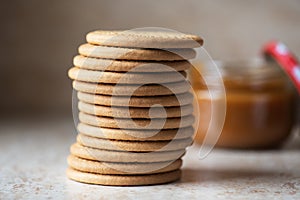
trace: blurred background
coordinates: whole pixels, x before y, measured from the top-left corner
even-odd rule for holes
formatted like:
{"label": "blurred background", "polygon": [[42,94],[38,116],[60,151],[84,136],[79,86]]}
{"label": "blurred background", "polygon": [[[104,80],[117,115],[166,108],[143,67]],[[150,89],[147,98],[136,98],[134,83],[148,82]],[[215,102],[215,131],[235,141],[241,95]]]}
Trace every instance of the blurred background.
{"label": "blurred background", "polygon": [[[148,189],[142,190],[129,188],[126,194],[126,188],[114,191],[112,187],[102,188],[79,186],[67,181],[65,173],[67,166],[66,160],[70,145],[75,142],[77,132],[73,122],[72,107],[72,81],[67,77],[67,72],[72,66],[73,57],[78,54],[77,49],[80,44],[85,43],[85,35],[92,30],[101,29],[129,29],[143,27],[162,27],[203,36],[205,42],[204,46],[213,59],[222,60],[245,59],[258,56],[263,44],[273,39],[281,39],[300,59],[300,0],[163,0],[159,1],[141,0],[5,0],[0,3],[0,21],[1,25],[0,40],[0,199],[25,199],[50,199],[60,197],[69,199],[88,198],[90,194],[100,197],[107,194],[114,198],[118,196],[126,198],[127,194],[145,197],[154,192],[163,198],[164,190],[153,187],[152,193],[143,193]],[[174,184],[175,188],[167,186],[166,191],[172,191],[172,196],[191,191],[191,197],[203,192],[205,198],[213,192],[216,198],[246,195],[253,199],[266,197],[292,199],[294,195],[299,195],[300,187],[299,155],[300,149],[300,127],[286,150],[280,151],[235,151],[214,151],[212,155],[203,161],[199,159],[198,147],[187,152],[184,169],[186,185]],[[229,136],[226,141],[233,142],[232,147],[240,147],[242,137],[243,141],[273,142],[274,130],[278,132],[278,126],[289,130],[285,122],[290,120],[280,110],[287,110],[287,103],[276,102],[273,107],[270,102],[271,109],[258,101],[256,109],[243,110],[238,108],[235,113],[254,116],[249,124],[247,118],[235,117],[237,121],[228,120],[233,128],[240,127],[246,131],[246,137],[239,131],[234,131],[235,141]],[[278,94],[288,98],[280,89]],[[202,104],[210,113],[210,106]],[[255,127],[261,131],[253,135]],[[251,126],[256,121],[259,126]],[[211,115],[203,114],[207,119]],[[259,143],[260,147],[267,145]],[[286,135],[290,133],[280,131]]]}
{"label": "blurred background", "polygon": [[299,57],[300,53],[300,0],[267,0],[263,1],[257,0],[248,1],[232,0],[223,1],[219,0],[212,1],[208,0],[167,0],[158,2],[135,0],[115,0],[111,1],[97,0],[66,0],[56,1],[34,0],[20,1],[22,0],[1,1],[1,13],[0,52],[1,60],[0,87],[1,91],[0,106],[0,115],[2,119],[8,119],[50,116],[66,116],[72,118],[71,107],[71,81],[67,77],[67,71],[72,65],[72,57],[77,54],[77,47],[85,41],[85,34],[91,30],[100,29],[127,29],[152,26],[169,28],[184,32],[188,32],[201,35],[205,40],[205,47],[214,59],[247,58],[257,56],[262,45],[271,39],[279,39],[288,45],[291,50]]}

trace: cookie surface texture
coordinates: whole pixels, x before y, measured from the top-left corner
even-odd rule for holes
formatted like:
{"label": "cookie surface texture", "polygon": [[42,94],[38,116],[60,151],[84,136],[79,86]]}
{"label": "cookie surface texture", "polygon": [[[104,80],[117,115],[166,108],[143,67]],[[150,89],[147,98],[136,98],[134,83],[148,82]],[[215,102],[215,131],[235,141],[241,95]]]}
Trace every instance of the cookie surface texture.
{"label": "cookie surface texture", "polygon": [[203,45],[203,39],[196,35],[186,34],[178,32],[165,30],[141,30],[135,29],[137,30],[117,31],[106,31],[100,30],[91,32],[87,34],[86,39],[89,43],[100,45],[109,46],[125,47],[146,48],[194,48],[199,47]]}
{"label": "cookie surface texture", "polygon": [[67,176],[71,179],[79,182],[93,184],[105,185],[116,186],[130,186],[147,185],[160,184],[172,182],[180,179],[181,174],[180,170],[177,170],[169,172],[155,174],[147,175],[107,175],[92,173],[82,172],[68,167],[67,172]]}

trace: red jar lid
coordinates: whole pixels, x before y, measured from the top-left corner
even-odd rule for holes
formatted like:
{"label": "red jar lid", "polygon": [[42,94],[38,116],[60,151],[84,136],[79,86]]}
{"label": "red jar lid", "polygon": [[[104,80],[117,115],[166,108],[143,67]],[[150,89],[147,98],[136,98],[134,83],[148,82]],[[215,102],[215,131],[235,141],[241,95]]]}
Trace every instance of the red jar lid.
{"label": "red jar lid", "polygon": [[263,52],[267,58],[271,58],[275,60],[281,67],[289,76],[293,82],[297,89],[300,95],[300,66],[298,61],[294,54],[290,52],[288,48],[283,43],[276,41],[272,41],[268,43],[263,47]]}

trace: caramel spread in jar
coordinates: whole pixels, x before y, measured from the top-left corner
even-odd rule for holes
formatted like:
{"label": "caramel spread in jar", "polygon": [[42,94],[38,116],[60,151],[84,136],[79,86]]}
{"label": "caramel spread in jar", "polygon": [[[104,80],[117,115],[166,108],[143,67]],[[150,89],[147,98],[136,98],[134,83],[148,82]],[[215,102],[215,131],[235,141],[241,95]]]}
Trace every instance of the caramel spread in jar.
{"label": "caramel spread in jar", "polygon": [[[281,144],[287,138],[291,131],[293,123],[294,111],[294,96],[295,92],[287,78],[283,72],[278,67],[267,64],[259,60],[252,61],[244,61],[228,63],[217,63],[220,70],[226,92],[226,114],[223,129],[216,145],[220,147],[239,148],[266,148],[275,147]],[[200,115],[199,124],[195,141],[201,144],[205,137],[212,117],[211,108],[212,101],[216,101],[219,99],[210,98],[210,94],[214,91],[209,91],[207,85],[214,86],[213,77],[211,77],[209,83],[205,83],[197,71],[191,71],[191,80],[193,87],[196,91],[200,110]]]}

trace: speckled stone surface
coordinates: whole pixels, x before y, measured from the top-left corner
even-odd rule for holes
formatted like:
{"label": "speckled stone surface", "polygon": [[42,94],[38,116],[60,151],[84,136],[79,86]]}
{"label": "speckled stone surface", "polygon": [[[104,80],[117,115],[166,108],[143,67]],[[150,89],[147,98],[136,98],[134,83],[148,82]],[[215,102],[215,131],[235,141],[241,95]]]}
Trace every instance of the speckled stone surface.
{"label": "speckled stone surface", "polygon": [[134,187],[114,187],[91,185],[79,183],[69,180],[65,177],[66,163],[66,158],[69,153],[69,145],[75,141],[76,132],[72,120],[57,120],[36,124],[29,122],[0,122],[0,199],[144,199],[263,199],[300,199],[300,151],[299,144],[280,150],[256,151],[240,151],[215,149],[204,159],[200,160],[198,156],[199,146],[194,146],[188,149],[188,153],[184,158],[183,175],[181,181],[165,185]]}

